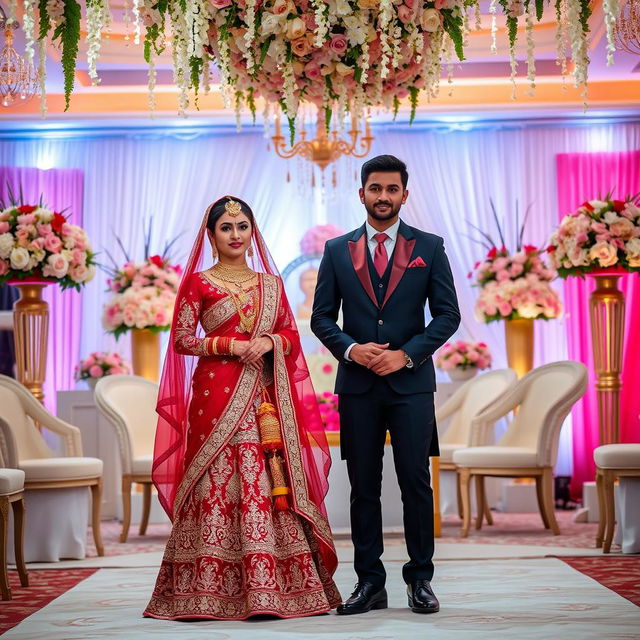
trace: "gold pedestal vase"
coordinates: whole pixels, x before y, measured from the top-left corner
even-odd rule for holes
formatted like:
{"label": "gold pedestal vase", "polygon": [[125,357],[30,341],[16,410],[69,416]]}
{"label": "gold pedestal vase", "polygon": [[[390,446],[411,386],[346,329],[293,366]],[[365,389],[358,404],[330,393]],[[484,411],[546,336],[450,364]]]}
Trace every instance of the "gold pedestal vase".
{"label": "gold pedestal vase", "polygon": [[18,288],[20,296],[13,306],[13,316],[14,338],[18,381],[24,385],[39,401],[43,403],[44,395],[43,388],[46,375],[47,352],[49,321],[49,307],[47,302],[42,299],[42,292],[45,286],[50,283],[39,281],[13,281],[8,283]]}
{"label": "gold pedestal vase", "polygon": [[148,329],[133,329],[131,333],[131,345],[133,370],[134,374],[145,378],[154,382],[158,382],[159,378],[160,356],[160,333],[152,331]]}
{"label": "gold pedestal vase", "polygon": [[518,378],[522,377],[533,368],[534,352],[534,320],[525,318],[505,319],[505,336],[508,364],[510,368],[517,372]]}
{"label": "gold pedestal vase", "polygon": [[595,287],[591,293],[589,303],[594,363],[597,376],[596,385],[598,404],[600,445],[619,443],[620,398],[624,332],[625,304],[623,292],[618,288],[618,280],[625,272],[618,270],[603,270],[587,274],[595,280]]}

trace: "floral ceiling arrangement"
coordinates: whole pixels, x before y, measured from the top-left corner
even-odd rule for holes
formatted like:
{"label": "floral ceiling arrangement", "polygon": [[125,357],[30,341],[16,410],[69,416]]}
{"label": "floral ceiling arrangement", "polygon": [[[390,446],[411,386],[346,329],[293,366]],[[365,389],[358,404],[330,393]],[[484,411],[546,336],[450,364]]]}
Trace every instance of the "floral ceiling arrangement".
{"label": "floral ceiling arrangement", "polygon": [[[401,100],[408,98],[414,115],[421,90],[429,98],[437,96],[442,64],[464,59],[465,35],[473,28],[480,29],[480,0],[131,0],[136,43],[143,45],[141,53],[149,65],[149,107],[154,109],[155,59],[169,48],[173,58],[175,84],[179,87],[179,113],[184,113],[190,106],[190,90],[197,92],[209,90],[211,63],[220,69],[222,92],[227,106],[235,108],[237,113],[247,106],[255,115],[257,98],[264,98],[267,120],[271,108],[279,108],[289,120],[292,132],[300,102],[312,103],[324,111],[327,122],[335,110],[360,117],[366,108],[380,105],[397,112]],[[111,22],[109,0],[86,0],[84,10],[77,0],[10,0],[11,10],[21,1],[24,11],[22,19],[27,42],[25,57],[33,60],[37,42],[44,113],[46,44],[50,40],[60,46],[67,104],[72,92],[80,38],[86,38],[89,77],[99,82],[97,67],[102,39]],[[567,54],[570,50],[574,82],[586,92],[590,6],[589,0],[491,0],[492,28],[492,51],[496,53],[497,12],[505,15],[512,60],[512,79],[516,73],[515,48],[519,26],[524,23],[528,54],[527,70],[531,86],[535,89],[534,26],[548,6],[554,8],[557,20],[557,58],[564,74],[568,73]],[[608,63],[612,62],[615,20],[619,11],[618,0],[603,0],[608,44]]]}

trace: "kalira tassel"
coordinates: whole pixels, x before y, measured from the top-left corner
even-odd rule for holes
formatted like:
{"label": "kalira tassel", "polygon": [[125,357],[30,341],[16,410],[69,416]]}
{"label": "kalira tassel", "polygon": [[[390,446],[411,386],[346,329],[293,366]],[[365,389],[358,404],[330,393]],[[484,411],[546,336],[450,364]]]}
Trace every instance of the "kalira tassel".
{"label": "kalira tassel", "polygon": [[290,508],[288,497],[290,490],[287,484],[284,466],[284,462],[281,452],[283,445],[280,425],[275,407],[268,399],[265,392],[264,398],[257,412],[262,447],[268,460],[273,485],[272,494],[275,510],[284,511]]}

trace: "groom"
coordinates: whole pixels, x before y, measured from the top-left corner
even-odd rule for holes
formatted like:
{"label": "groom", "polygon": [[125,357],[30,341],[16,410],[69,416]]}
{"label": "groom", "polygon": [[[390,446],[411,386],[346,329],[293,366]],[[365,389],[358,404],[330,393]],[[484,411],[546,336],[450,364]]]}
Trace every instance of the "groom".
{"label": "groom", "polygon": [[[435,379],[432,355],[457,329],[460,319],[455,289],[442,238],[409,226],[397,217],[408,196],[406,164],[393,156],[383,154],[368,161],[362,166],[360,198],[367,211],[367,222],[357,230],[327,242],[319,271],[311,322],[312,331],[340,362],[336,383],[340,413],[342,458],[346,460],[351,487],[351,530],[355,549],[354,566],[359,580],[351,597],[337,609],[339,614],[356,614],[386,607],[385,572],[381,559],[383,549],[381,503],[382,463],[387,429],[390,433],[396,472],[402,496],[406,544],[410,561],[403,566],[403,577],[408,586],[409,606],[416,613],[435,613],[440,606],[430,584],[433,574],[433,500],[429,470],[429,456],[439,454],[434,412]],[[428,303],[432,319],[425,328],[424,303]],[[343,328],[336,322],[342,304]]]}

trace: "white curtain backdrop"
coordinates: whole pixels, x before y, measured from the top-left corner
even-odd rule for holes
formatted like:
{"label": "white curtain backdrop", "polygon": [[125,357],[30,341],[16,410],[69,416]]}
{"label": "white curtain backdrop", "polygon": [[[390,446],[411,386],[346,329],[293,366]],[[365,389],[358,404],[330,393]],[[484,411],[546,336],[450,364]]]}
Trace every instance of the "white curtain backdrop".
{"label": "white curtain backdrop", "polygon": [[[114,240],[119,237],[133,258],[143,258],[143,220],[153,216],[152,252],[160,250],[166,240],[182,233],[173,254],[185,260],[207,204],[225,194],[236,194],[251,203],[267,242],[281,270],[300,253],[298,242],[305,230],[316,223],[330,222],[348,231],[362,224],[365,215],[357,194],[357,183],[346,185],[332,198],[326,199],[308,189],[306,195],[296,184],[295,164],[276,157],[257,128],[241,133],[213,130],[184,135],[170,128],[157,132],[73,133],[49,138],[40,132],[18,136],[0,133],[0,165],[83,169],[85,177],[84,226],[97,251],[108,249],[119,261],[124,259]],[[494,233],[488,198],[494,199],[499,215],[505,217],[509,243],[515,235],[514,211],[516,199],[522,212],[531,203],[532,210],[524,241],[544,245],[558,219],[554,158],[557,153],[640,149],[640,123],[606,123],[587,126],[551,125],[522,126],[507,123],[486,128],[427,128],[419,126],[389,125],[374,127],[375,141],[370,156],[389,152],[408,162],[410,198],[402,213],[406,223],[443,236],[456,281],[463,319],[457,337],[487,341],[494,355],[494,367],[506,366],[502,323],[478,324],[472,315],[476,293],[466,275],[484,250],[465,235],[475,235],[468,222]],[[102,273],[84,290],[81,354],[104,348],[130,352],[126,336],[118,344],[101,330],[101,310],[106,297],[106,274]],[[565,330],[563,320],[536,323],[535,365],[566,358]],[[558,473],[571,473],[570,429],[564,429]],[[293,182],[285,181],[288,166],[293,166]],[[103,252],[101,262],[108,262]]]}

